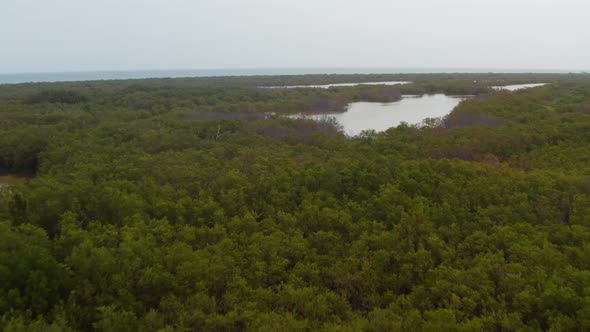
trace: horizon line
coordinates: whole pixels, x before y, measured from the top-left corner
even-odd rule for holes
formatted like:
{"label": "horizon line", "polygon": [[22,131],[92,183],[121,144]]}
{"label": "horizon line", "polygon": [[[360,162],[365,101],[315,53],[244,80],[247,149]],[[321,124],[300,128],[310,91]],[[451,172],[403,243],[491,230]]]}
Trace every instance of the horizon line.
{"label": "horizon line", "polygon": [[532,69],[519,68],[429,68],[425,67],[387,68],[372,67],[364,68],[342,67],[324,68],[320,67],[302,68],[284,68],[271,67],[267,68],[222,68],[200,69],[162,69],[140,70],[107,70],[55,72],[0,73],[0,86],[6,85],[69,82],[80,82],[126,80],[175,79],[196,79],[234,77],[269,77],[292,76],[321,75],[400,75],[420,75],[469,74],[473,75],[489,74],[500,75],[504,74],[555,75],[585,75],[589,73],[584,70]]}
{"label": "horizon line", "polygon": [[[410,70],[417,70],[421,71],[428,70],[434,70],[438,73],[509,73],[517,71],[524,73],[581,73],[590,72],[590,69],[586,69],[572,68],[568,69],[550,68],[535,68],[531,67],[527,68],[513,67],[417,67],[226,67],[204,68],[177,68],[165,69],[161,68],[145,69],[100,69],[78,70],[35,71],[28,71],[0,72],[0,75],[19,75],[42,74],[59,74],[100,73],[130,73],[153,72],[170,72],[193,71],[211,72],[222,71],[254,71],[259,70],[263,71],[296,70],[347,70],[351,71],[358,70],[366,71],[368,70],[395,70],[404,72],[375,72],[370,74],[400,74],[417,73]],[[338,73],[324,72],[323,74],[340,74]],[[368,74],[367,71],[359,74]],[[305,75],[303,74],[294,74],[296,75]]]}

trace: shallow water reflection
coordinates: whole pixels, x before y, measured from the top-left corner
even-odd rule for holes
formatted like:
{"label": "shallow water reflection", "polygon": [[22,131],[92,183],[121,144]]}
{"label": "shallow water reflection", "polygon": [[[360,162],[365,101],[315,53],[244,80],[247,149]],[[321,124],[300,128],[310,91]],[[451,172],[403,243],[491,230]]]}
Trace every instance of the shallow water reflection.
{"label": "shallow water reflection", "polygon": [[401,100],[390,103],[358,102],[349,104],[347,111],[341,113],[319,114],[313,114],[309,115],[299,114],[288,116],[292,118],[308,118],[320,121],[330,117],[335,119],[343,128],[345,133],[352,136],[357,135],[363,131],[372,129],[378,131],[383,131],[389,128],[397,126],[403,122],[410,124],[418,124],[427,118],[438,118],[446,115],[452,111],[458,104],[469,96],[449,96],[442,94],[434,95],[412,96],[403,96]]}
{"label": "shallow water reflection", "polygon": [[259,88],[276,89],[281,89],[304,88],[316,88],[327,89],[333,87],[349,87],[361,85],[401,85],[410,84],[413,82],[403,81],[390,81],[386,82],[372,82],[350,83],[337,83],[333,84],[315,85],[302,85],[280,86],[262,86]]}
{"label": "shallow water reflection", "polygon": [[531,88],[547,85],[547,83],[531,83],[529,84],[518,84],[502,86],[492,86],[493,89],[498,90],[503,90],[514,91]]}

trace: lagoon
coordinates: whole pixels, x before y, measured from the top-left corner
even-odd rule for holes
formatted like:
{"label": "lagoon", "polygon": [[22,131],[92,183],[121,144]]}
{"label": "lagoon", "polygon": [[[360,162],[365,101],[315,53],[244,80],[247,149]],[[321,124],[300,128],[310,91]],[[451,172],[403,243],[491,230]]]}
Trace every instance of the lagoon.
{"label": "lagoon", "polygon": [[282,89],[305,88],[313,88],[328,89],[334,87],[350,87],[362,85],[401,85],[410,84],[413,82],[405,81],[389,81],[385,82],[371,82],[349,83],[337,83],[333,84],[313,85],[301,85],[279,86],[262,86],[259,88],[272,89]]}
{"label": "lagoon", "polygon": [[291,118],[305,118],[319,121],[332,118],[343,127],[344,132],[348,135],[353,136],[357,135],[364,130],[369,130],[384,131],[389,128],[397,126],[403,122],[410,124],[418,124],[427,118],[437,118],[445,116],[451,112],[461,101],[470,96],[449,96],[441,94],[416,96],[412,95],[404,95],[401,100],[389,103],[361,102],[350,103],[345,112],[339,113],[307,114],[297,114],[289,116]]}
{"label": "lagoon", "polygon": [[503,90],[514,91],[531,88],[547,85],[547,83],[530,83],[528,84],[518,84],[502,86],[492,86],[493,89],[498,90]]}

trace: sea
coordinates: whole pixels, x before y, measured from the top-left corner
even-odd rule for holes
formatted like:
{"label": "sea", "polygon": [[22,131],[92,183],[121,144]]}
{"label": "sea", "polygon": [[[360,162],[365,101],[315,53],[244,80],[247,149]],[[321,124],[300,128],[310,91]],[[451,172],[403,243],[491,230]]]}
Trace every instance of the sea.
{"label": "sea", "polygon": [[511,69],[461,68],[258,68],[238,69],[187,69],[165,70],[136,70],[102,71],[56,72],[24,73],[0,73],[0,84],[14,84],[48,82],[85,81],[106,80],[115,80],[157,78],[175,78],[198,77],[275,75],[333,74],[387,74],[432,73],[532,73],[567,73],[572,71],[552,70]]}

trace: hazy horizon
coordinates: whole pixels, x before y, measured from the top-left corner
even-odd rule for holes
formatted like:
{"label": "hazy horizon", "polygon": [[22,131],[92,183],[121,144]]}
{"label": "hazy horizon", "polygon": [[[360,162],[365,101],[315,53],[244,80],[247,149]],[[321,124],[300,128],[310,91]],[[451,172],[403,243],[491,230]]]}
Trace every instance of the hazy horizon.
{"label": "hazy horizon", "polygon": [[[95,73],[120,73],[127,72],[131,73],[150,72],[184,72],[188,71],[211,72],[228,72],[235,71],[254,72],[259,71],[278,72],[285,71],[286,75],[290,75],[289,72],[304,72],[309,69],[309,74],[339,74],[343,72],[354,74],[354,73],[365,74],[401,74],[424,73],[486,73],[490,72],[495,73],[579,73],[589,71],[585,68],[518,68],[514,67],[510,68],[478,67],[474,68],[462,67],[353,67],[230,67],[224,68],[222,67],[216,68],[149,68],[127,69],[100,69],[86,70],[64,71],[29,71],[7,72],[0,72],[0,75],[18,75],[41,74]],[[263,74],[252,74],[255,75],[265,75]]]}
{"label": "hazy horizon", "polygon": [[24,73],[0,73],[0,84],[40,83],[86,81],[164,78],[217,77],[226,76],[276,76],[328,74],[332,75],[361,74],[384,74],[388,75],[421,74],[437,74],[454,73],[469,74],[486,73],[507,74],[524,73],[547,74],[565,74],[569,73],[578,74],[586,73],[585,71],[506,69],[497,70],[488,68],[475,69],[409,68],[404,69],[400,68],[394,69],[386,68],[260,68],[243,69],[207,69],[203,70],[193,69],[161,70],[135,70],[101,71],[59,72]]}
{"label": "hazy horizon", "polygon": [[528,71],[584,71],[590,69],[590,45],[586,42],[590,31],[590,22],[586,17],[590,9],[590,3],[580,0],[547,0],[493,1],[451,0],[443,2],[431,0],[402,1],[388,0],[343,1],[337,0],[282,2],[268,0],[199,2],[184,0],[134,0],[124,1],[106,0],[99,2],[24,0],[0,4],[0,27],[3,51],[0,55],[0,74],[117,71],[130,71],[313,68],[395,68],[488,69]]}

